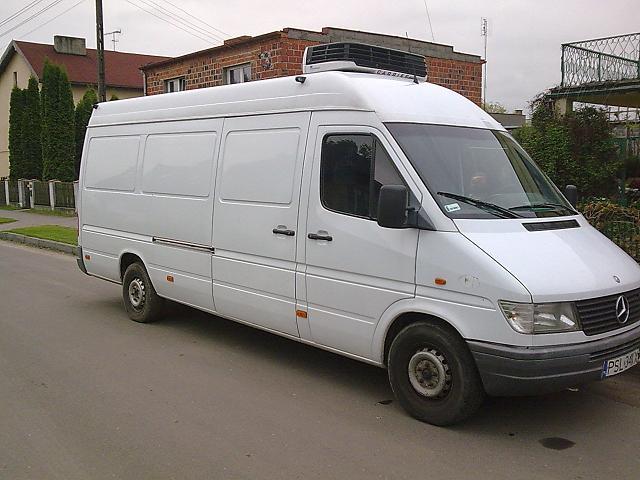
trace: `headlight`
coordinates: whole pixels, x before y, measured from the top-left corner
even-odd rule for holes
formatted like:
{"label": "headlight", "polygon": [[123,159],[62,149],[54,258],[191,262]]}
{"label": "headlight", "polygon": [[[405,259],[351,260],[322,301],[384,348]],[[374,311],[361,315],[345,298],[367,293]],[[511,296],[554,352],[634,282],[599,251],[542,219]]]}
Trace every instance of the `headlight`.
{"label": "headlight", "polygon": [[504,315],[511,327],[517,332],[527,334],[532,334],[562,332],[573,331],[579,330],[579,324],[576,312],[572,303],[547,303],[537,304],[500,301],[499,304]]}

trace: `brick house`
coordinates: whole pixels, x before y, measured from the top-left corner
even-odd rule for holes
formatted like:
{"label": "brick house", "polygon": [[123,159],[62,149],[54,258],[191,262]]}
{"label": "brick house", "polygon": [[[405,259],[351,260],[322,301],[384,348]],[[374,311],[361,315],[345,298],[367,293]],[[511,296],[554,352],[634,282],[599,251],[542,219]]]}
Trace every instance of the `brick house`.
{"label": "brick house", "polygon": [[452,89],[480,105],[482,86],[482,69],[483,61],[479,56],[457,52],[450,46],[400,37],[335,28],[324,28],[319,32],[290,28],[253,37],[243,36],[228,40],[222,45],[146,65],[141,68],[145,78],[146,96],[156,94],[293,75],[302,73],[302,57],[305,47],[324,43],[350,41],[376,45],[416,53],[426,57],[428,81]]}

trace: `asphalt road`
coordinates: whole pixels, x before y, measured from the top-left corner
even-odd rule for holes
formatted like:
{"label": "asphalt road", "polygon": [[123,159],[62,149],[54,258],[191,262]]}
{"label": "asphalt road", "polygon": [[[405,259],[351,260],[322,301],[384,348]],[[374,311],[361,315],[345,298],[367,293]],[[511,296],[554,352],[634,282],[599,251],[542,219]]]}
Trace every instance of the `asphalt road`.
{"label": "asphalt road", "polygon": [[454,428],[437,428],[411,419],[393,402],[385,371],[183,307],[172,307],[165,321],[147,326],[127,319],[120,301],[120,287],[80,274],[72,257],[0,242],[0,479],[294,479],[357,479],[361,478],[436,479],[638,479],[640,475],[640,373],[637,368],[614,379],[578,390],[534,398],[490,399],[474,419]]}

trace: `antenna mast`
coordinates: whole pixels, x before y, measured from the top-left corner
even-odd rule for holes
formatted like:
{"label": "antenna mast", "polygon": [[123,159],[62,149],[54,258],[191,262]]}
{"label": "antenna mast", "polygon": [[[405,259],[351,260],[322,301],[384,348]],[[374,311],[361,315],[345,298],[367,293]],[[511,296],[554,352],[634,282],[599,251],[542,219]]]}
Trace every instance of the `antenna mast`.
{"label": "antenna mast", "polygon": [[486,99],[487,79],[487,48],[488,26],[488,22],[487,18],[483,17],[481,19],[481,36],[484,37],[484,72],[483,95],[483,107],[486,111],[486,105],[487,97]]}

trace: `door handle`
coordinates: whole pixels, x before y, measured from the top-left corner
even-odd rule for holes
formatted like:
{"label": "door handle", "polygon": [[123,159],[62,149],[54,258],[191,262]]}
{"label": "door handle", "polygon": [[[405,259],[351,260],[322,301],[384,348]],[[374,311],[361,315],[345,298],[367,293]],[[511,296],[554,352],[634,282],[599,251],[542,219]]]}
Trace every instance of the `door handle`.
{"label": "door handle", "polygon": [[288,236],[294,236],[296,231],[288,229],[285,227],[283,228],[275,228],[271,231],[275,234],[283,235]]}
{"label": "door handle", "polygon": [[309,239],[316,240],[331,241],[333,240],[332,236],[323,234],[309,233],[308,236]]}

